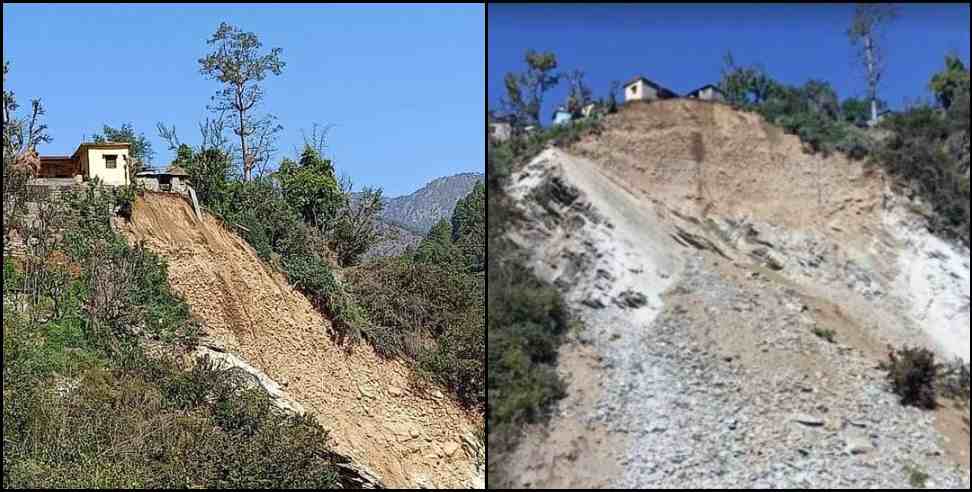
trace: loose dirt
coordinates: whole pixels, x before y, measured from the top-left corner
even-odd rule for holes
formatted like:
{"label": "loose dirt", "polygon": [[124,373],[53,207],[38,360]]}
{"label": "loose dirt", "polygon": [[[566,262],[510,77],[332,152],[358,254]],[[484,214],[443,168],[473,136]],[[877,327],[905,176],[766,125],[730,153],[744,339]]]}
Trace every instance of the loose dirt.
{"label": "loose dirt", "polygon": [[330,322],[316,311],[306,297],[291,288],[281,274],[269,268],[243,240],[226,229],[221,222],[206,213],[200,223],[186,200],[175,194],[147,193],[135,202],[132,222],[121,227],[131,241],[144,241],[147,247],[167,259],[170,284],[189,302],[193,315],[205,322],[209,344],[238,355],[279,383],[292,398],[300,403],[329,431],[336,451],[349,457],[378,476],[387,487],[464,488],[483,485],[483,473],[476,460],[477,429],[482,427],[482,418],[465,411],[439,391],[423,391],[412,385],[413,372],[401,362],[381,359],[370,346],[361,343],[349,350],[333,341]]}

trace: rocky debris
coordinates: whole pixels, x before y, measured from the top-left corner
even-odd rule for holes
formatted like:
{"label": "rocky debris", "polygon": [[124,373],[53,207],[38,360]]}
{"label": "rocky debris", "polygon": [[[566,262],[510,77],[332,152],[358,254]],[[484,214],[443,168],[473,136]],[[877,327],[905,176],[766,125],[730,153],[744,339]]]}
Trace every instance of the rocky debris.
{"label": "rocky debris", "polygon": [[[894,243],[879,235],[866,247],[870,258],[840,240],[813,230],[789,229],[744,218],[708,217],[704,221],[666,208],[670,214],[664,228],[652,230],[691,250],[679,251],[678,268],[653,268],[670,272],[674,283],[662,298],[667,306],[656,318],[653,309],[632,309],[623,302],[604,303],[603,299],[619,300],[631,280],[659,281],[637,256],[629,257],[626,248],[639,243],[619,214],[605,214],[619,226],[610,230],[559,218],[551,228],[523,242],[529,250],[554,257],[550,250],[584,251],[587,266],[554,271],[552,278],[565,271],[572,272],[559,283],[586,328],[576,336],[597,367],[596,402],[591,409],[557,416],[583,429],[607,429],[610,440],[624,444],[623,473],[614,474],[613,488],[797,488],[898,488],[909,482],[903,463],[916,463],[943,488],[969,488],[968,470],[958,469],[942,453],[932,414],[901,406],[887,387],[885,375],[863,351],[841,344],[822,344],[811,328],[843,322],[861,331],[879,328],[856,324],[897,320],[899,309],[887,288],[895,272],[873,258],[894,257]],[[519,183],[539,184],[559,167],[575,164],[547,153]],[[746,257],[780,273],[776,276],[753,270]],[[523,463],[531,471],[547,467],[549,463]],[[713,255],[738,257],[728,264],[714,260]],[[649,296],[648,308],[655,308],[659,297]],[[530,223],[544,222],[538,215]]]}
{"label": "rocky debris", "polygon": [[624,309],[637,309],[646,306],[648,303],[648,299],[644,294],[628,290],[621,293],[618,297],[613,300],[614,304]]}
{"label": "rocky debris", "polygon": [[292,414],[303,415],[306,411],[302,405],[294,400],[281,389],[279,384],[262,372],[234,354],[215,350],[205,346],[199,346],[195,351],[194,356],[210,361],[213,365],[214,369],[227,371],[233,374],[239,386],[249,389],[254,388],[260,388],[265,391],[274,406],[280,410]]}
{"label": "rocky debris", "polygon": [[607,307],[600,298],[596,297],[588,297],[581,301],[582,304],[592,309],[602,309]]}
{"label": "rocky debris", "polygon": [[727,259],[732,259],[720,248],[713,242],[707,238],[697,234],[692,233],[677,225],[674,226],[675,231],[672,237],[677,242],[687,247],[692,247],[699,250],[705,250],[713,252]]}
{"label": "rocky debris", "polygon": [[[793,321],[803,313],[804,303],[794,302],[788,290],[769,284],[737,284],[709,268],[702,254],[691,255],[674,291],[706,308],[713,318],[698,320],[681,305],[672,306],[649,327],[633,324],[629,312],[613,305],[600,310],[583,310],[584,336],[601,357],[604,395],[593,413],[577,417],[587,424],[607,426],[615,436],[633,436],[624,460],[626,472],[612,483],[615,488],[685,489],[748,488],[898,488],[909,481],[902,463],[917,462],[944,488],[962,488],[968,485],[968,474],[939,455],[933,415],[901,406],[885,386],[884,375],[871,361],[857,355],[824,350],[821,363],[840,368],[838,372],[812,374],[810,380],[792,365],[792,352],[816,346],[815,336]],[[712,329],[708,323],[740,304],[748,306],[746,316],[765,327],[766,368],[752,367],[732,352],[727,356],[725,343],[704,335]],[[719,336],[739,338],[744,334],[734,331]]]}
{"label": "rocky debris", "polygon": [[762,262],[765,266],[775,271],[780,271],[784,269],[785,259],[780,255],[774,251],[766,247],[758,247],[749,254],[758,261]]}
{"label": "rocky debris", "polygon": [[825,423],[824,419],[823,419],[805,414],[797,414],[792,417],[792,419],[794,422],[811,427],[823,427]]}
{"label": "rocky debris", "polygon": [[846,445],[845,450],[848,455],[858,455],[867,454],[875,450],[874,446],[870,438],[865,434],[857,432],[850,432],[844,437]]}
{"label": "rocky debris", "polygon": [[[146,247],[168,260],[168,279],[174,290],[186,299],[194,316],[204,323],[211,338],[224,341],[223,347],[209,347],[215,358],[220,350],[234,354],[279,383],[289,383],[285,392],[278,384],[275,389],[295,400],[330,433],[332,450],[371,470],[386,487],[408,488],[417,486],[417,474],[424,474],[435,487],[460,488],[481,476],[474,458],[459,453],[451,459],[431,458],[438,442],[458,441],[462,435],[480,427],[483,422],[449,398],[434,399],[405,390],[401,397],[387,397],[388,388],[408,388],[415,373],[404,363],[380,357],[367,343],[350,347],[337,343],[330,332],[331,322],[304,296],[293,289],[282,275],[261,259],[249,245],[212,216],[204,213],[202,222],[195,219],[193,209],[180,197],[163,193],[147,193],[136,200],[132,223],[118,227],[133,242],[144,241]],[[389,422],[420,431],[421,439],[406,446],[384,425]],[[287,399],[278,397],[275,404],[286,407]],[[275,386],[259,379],[272,391]]]}
{"label": "rocky debris", "polygon": [[385,488],[379,478],[372,472],[365,467],[354,463],[347,459],[343,459],[337,464],[339,480],[344,488],[369,490],[374,489],[381,489]]}

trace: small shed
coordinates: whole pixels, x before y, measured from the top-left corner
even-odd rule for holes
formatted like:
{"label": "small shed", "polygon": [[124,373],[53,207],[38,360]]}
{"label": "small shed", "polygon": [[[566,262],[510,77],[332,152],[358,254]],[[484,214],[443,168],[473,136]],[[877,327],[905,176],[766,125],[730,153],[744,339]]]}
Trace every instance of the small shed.
{"label": "small shed", "polygon": [[624,85],[625,102],[638,101],[651,101],[679,97],[676,93],[642,76],[638,76]]}
{"label": "small shed", "polygon": [[490,137],[497,141],[502,142],[507,140],[512,136],[513,128],[513,118],[510,116],[491,117],[489,123],[489,131]]}
{"label": "small shed", "polygon": [[574,116],[564,107],[559,107],[555,112],[553,118],[553,125],[562,125],[571,122]]}
{"label": "small shed", "polygon": [[152,191],[183,193],[188,193],[188,183],[189,173],[177,165],[173,165],[161,171],[153,170],[145,170],[136,174],[136,181],[144,186],[147,190]]}
{"label": "small shed", "polygon": [[726,102],[726,96],[716,85],[709,84],[692,91],[686,94],[686,98],[713,101]]}

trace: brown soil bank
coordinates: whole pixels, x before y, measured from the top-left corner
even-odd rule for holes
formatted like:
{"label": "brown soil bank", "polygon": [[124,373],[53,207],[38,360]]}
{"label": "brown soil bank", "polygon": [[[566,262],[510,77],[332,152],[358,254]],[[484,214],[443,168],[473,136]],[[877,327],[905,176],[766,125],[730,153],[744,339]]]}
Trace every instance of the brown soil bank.
{"label": "brown soil bank", "polygon": [[386,487],[410,487],[463,488],[481,485],[474,447],[476,431],[481,421],[435,390],[431,395],[410,388],[411,370],[400,362],[381,359],[367,344],[360,344],[349,351],[330,338],[330,322],[315,310],[306,297],[291,288],[281,274],[268,267],[242,239],[225,229],[218,219],[206,214],[200,223],[185,199],[173,194],[148,193],[135,202],[132,223],[121,227],[131,241],[145,241],[147,247],[167,259],[169,280],[175,290],[186,297],[194,315],[205,322],[209,342],[241,357],[276,381],[329,431],[336,451],[348,456],[377,475]]}
{"label": "brown soil bank", "polygon": [[629,187],[629,191],[672,206],[694,204],[703,215],[714,214],[729,216],[745,215],[791,229],[826,228],[838,223],[846,228],[878,223],[884,182],[881,173],[836,153],[828,157],[805,153],[798,137],[784,134],[781,129],[769,124],[758,114],[738,111],[726,105],[685,99],[675,99],[646,104],[630,104],[606,120],[604,132],[596,137],[588,137],[570,150],[598,162],[608,174]]}

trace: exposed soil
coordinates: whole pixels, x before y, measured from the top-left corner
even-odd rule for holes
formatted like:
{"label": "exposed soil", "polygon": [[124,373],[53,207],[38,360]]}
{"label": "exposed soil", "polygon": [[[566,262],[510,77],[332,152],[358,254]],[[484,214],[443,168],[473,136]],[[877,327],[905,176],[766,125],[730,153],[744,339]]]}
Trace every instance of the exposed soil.
{"label": "exposed soil", "polygon": [[[888,344],[928,346],[941,356],[968,359],[968,250],[934,240],[911,211],[907,199],[894,194],[881,172],[837,154],[827,157],[805,153],[799,140],[766,123],[760,116],[705,102],[676,100],[630,105],[606,119],[603,133],[586,137],[565,151],[549,149],[512,176],[509,192],[529,220],[509,237],[532,253],[536,273],[562,288],[568,301],[586,323],[585,331],[560,351],[569,393],[546,428],[530,430],[520,449],[502,459],[520,486],[600,487],[608,478],[613,486],[641,488],[799,488],[908,487],[908,467],[916,466],[932,475],[931,487],[968,488],[968,407],[927,412],[901,407],[876,365],[886,358]],[[554,180],[575,190],[576,203],[537,207],[533,193]],[[647,296],[643,307],[614,303],[626,288]],[[591,472],[591,464],[601,464],[603,472]]]}
{"label": "exposed soil", "polygon": [[558,404],[558,412],[549,426],[535,425],[525,431],[526,438],[503,466],[513,471],[513,481],[494,488],[568,489],[604,489],[610,487],[612,479],[621,473],[621,464],[627,444],[626,436],[610,433],[604,425],[586,421],[584,417],[594,412],[601,395],[601,385],[611,383],[600,379],[602,375],[596,353],[575,339],[568,343],[560,352],[558,371],[567,384],[567,397]]}
{"label": "exposed soil", "polygon": [[174,194],[147,193],[135,203],[132,223],[121,227],[130,240],[141,241],[168,261],[170,285],[188,300],[193,315],[205,322],[208,344],[238,355],[267,374],[329,430],[336,451],[349,457],[378,476],[387,487],[466,488],[483,486],[483,473],[477,463],[477,429],[482,427],[482,418],[464,410],[438,390],[425,391],[411,384],[413,373],[404,363],[380,358],[369,345],[361,344],[350,348],[338,345],[330,334],[331,323],[316,311],[306,297],[292,289],[281,274],[269,268],[243,240],[226,229],[217,219],[205,213],[201,224],[186,201]]}

